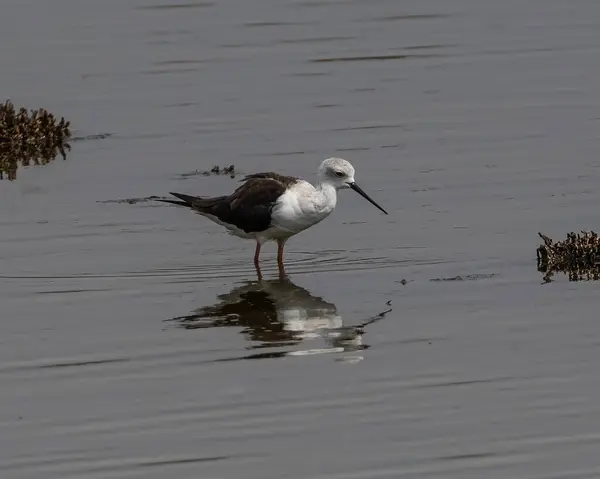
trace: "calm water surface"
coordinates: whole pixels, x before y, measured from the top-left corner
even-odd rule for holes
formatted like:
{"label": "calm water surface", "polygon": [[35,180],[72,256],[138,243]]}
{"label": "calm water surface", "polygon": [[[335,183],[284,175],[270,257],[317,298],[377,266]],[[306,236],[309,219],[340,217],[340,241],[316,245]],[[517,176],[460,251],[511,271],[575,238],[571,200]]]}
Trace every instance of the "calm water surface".
{"label": "calm water surface", "polygon": [[[557,239],[572,230],[598,228],[600,127],[600,3],[594,0],[475,1],[315,0],[191,1],[137,0],[96,2],[11,0],[2,3],[1,93],[18,105],[46,108],[71,120],[80,136],[111,133],[107,139],[75,142],[68,160],[20,171],[16,182],[0,181],[0,476],[4,478],[418,478],[599,478],[600,411],[597,363],[600,340],[596,283],[569,283],[563,276],[544,286],[534,264],[538,230]],[[355,163],[359,183],[391,213],[385,216],[352,192],[343,192],[334,215],[287,243],[288,281],[277,281],[273,245],[264,250],[263,282],[259,284],[251,262],[253,245],[224,234],[218,227],[183,210],[154,202],[118,203],[113,200],[179,192],[216,196],[235,188],[237,179],[189,174],[218,165],[234,164],[241,174],[274,169],[312,179],[322,158],[339,155]]]}

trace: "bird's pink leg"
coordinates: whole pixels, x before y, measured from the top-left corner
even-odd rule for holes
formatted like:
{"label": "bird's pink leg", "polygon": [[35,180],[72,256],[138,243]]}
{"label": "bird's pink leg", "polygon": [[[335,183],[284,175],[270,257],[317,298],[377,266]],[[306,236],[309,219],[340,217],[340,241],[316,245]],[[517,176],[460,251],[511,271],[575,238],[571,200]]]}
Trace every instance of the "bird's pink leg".
{"label": "bird's pink leg", "polygon": [[255,269],[257,274],[257,278],[259,282],[262,282],[263,279],[261,270],[259,265],[255,265]]}
{"label": "bird's pink leg", "polygon": [[261,245],[257,240],[256,246],[254,258],[254,263],[257,269],[258,267],[259,269],[259,258],[261,249]]}
{"label": "bird's pink leg", "polygon": [[258,278],[259,281],[262,281],[262,274],[260,269],[259,260],[260,252],[261,248],[261,244],[257,241],[254,259],[254,263],[256,271]]}
{"label": "bird's pink leg", "polygon": [[288,239],[280,239],[276,241],[278,244],[277,261],[280,274],[286,275],[285,274],[283,260],[283,258],[284,246],[287,240]]}

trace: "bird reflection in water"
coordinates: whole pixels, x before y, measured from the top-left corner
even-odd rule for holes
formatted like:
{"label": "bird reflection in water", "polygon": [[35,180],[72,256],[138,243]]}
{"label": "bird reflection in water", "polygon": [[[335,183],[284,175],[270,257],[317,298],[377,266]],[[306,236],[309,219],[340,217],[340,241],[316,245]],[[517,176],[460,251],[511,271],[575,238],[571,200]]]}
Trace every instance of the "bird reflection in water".
{"label": "bird reflection in water", "polygon": [[[353,326],[344,326],[335,304],[313,295],[307,290],[295,284],[287,276],[281,275],[277,280],[264,280],[260,274],[258,281],[250,281],[228,293],[218,296],[219,302],[214,305],[199,308],[191,314],[173,318],[180,326],[190,330],[207,328],[224,327],[244,328],[241,331],[252,344],[246,349],[270,349],[268,351],[223,360],[255,359],[330,353],[356,352],[370,347],[362,342],[365,327],[384,318],[391,310],[390,306],[391,302],[387,302],[387,309]],[[322,341],[322,347],[304,349],[301,344],[308,340]],[[345,361],[354,362],[362,360],[362,356],[343,357]]]}

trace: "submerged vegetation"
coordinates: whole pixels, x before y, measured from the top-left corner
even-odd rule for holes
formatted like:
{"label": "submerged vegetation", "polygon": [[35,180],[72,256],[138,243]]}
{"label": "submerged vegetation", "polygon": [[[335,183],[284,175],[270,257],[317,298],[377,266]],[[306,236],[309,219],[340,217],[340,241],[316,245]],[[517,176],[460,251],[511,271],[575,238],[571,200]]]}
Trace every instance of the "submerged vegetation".
{"label": "submerged vegetation", "polygon": [[544,273],[544,282],[550,282],[553,275],[558,272],[566,273],[570,281],[600,280],[600,236],[594,231],[583,231],[579,233],[569,232],[566,239],[562,241],[556,241],[538,232],[544,243],[537,248],[537,261],[538,271]]}
{"label": "submerged vegetation", "polygon": [[23,108],[16,110],[11,101],[0,104],[0,179],[7,178],[11,180],[15,180],[19,164],[25,166],[46,164],[53,160],[59,154],[66,160],[66,152],[70,150],[70,145],[66,142],[71,136],[68,121],[61,117],[59,121],[53,114],[44,109],[30,110]]}
{"label": "submerged vegetation", "polygon": [[225,175],[229,175],[231,179],[235,177],[238,173],[235,168],[235,165],[232,165],[220,167],[217,165],[213,166],[210,170],[196,170],[192,172],[184,173],[180,174],[180,178],[184,178],[196,176],[202,176]]}

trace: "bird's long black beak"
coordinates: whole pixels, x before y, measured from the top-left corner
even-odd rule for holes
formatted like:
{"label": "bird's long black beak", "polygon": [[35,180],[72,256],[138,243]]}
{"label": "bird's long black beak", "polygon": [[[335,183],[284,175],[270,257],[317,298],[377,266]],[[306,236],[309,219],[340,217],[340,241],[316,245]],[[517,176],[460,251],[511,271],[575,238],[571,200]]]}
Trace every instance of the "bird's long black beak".
{"label": "bird's long black beak", "polygon": [[358,193],[380,210],[387,215],[388,213],[379,205],[372,199],[354,182],[350,183],[348,183],[349,187]]}

